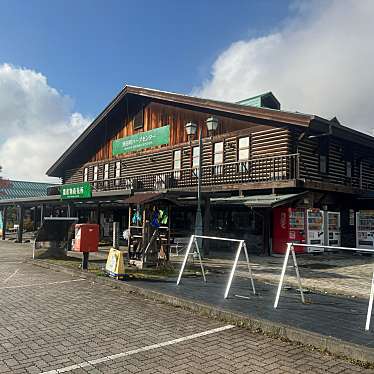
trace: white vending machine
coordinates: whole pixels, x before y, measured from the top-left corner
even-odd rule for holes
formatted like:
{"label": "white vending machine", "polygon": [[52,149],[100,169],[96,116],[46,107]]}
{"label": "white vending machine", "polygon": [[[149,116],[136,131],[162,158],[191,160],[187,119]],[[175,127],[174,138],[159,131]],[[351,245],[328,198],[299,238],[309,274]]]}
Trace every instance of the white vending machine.
{"label": "white vending machine", "polygon": [[356,247],[364,249],[374,249],[374,210],[361,210],[356,213]]}
{"label": "white vending machine", "polygon": [[[325,245],[324,240],[324,215],[322,210],[313,208],[307,210],[307,244],[321,245]],[[310,253],[315,252],[322,252],[325,250],[320,247],[307,247],[307,251]]]}
{"label": "white vending machine", "polygon": [[341,246],[341,240],[340,219],[340,212],[327,212],[327,245],[329,246],[333,246],[337,247]]}

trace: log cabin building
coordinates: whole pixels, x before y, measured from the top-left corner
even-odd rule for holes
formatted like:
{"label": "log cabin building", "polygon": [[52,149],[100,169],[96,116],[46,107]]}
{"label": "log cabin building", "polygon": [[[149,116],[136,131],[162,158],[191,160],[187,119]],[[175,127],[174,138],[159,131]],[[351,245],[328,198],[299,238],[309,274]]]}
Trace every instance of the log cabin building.
{"label": "log cabin building", "polygon": [[[169,222],[171,238],[190,235],[194,229],[198,175],[197,169],[201,166],[201,185],[204,234],[247,239],[249,251],[271,254],[277,244],[273,239],[277,224],[274,211],[278,206],[341,212],[341,245],[355,246],[355,212],[372,202],[361,199],[374,190],[374,138],[351,128],[341,125],[336,118],[329,120],[313,115],[281,110],[280,104],[271,92],[234,103],[224,102],[132,86],[126,86],[48,170],[46,175],[61,178],[62,188],[52,187],[48,197],[10,200],[2,200],[0,207],[18,204],[21,210],[34,206],[60,210],[60,214],[76,214],[81,221],[101,223],[102,236],[110,236],[111,222],[118,221],[123,230],[134,222],[131,207],[163,200],[170,202]],[[188,123],[196,124],[202,135],[202,155],[200,166],[198,130],[194,135],[188,135],[186,129]],[[73,186],[89,185],[93,192],[85,196],[74,193]],[[213,118],[217,125],[215,131],[208,132],[207,122]]]}

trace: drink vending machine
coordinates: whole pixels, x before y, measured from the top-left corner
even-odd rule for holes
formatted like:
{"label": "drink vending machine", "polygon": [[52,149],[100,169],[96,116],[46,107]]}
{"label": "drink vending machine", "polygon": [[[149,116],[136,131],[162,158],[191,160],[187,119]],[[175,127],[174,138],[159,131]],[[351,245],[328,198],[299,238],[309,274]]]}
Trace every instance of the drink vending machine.
{"label": "drink vending machine", "polygon": [[[324,212],[319,209],[313,208],[307,210],[307,244],[324,245]],[[324,250],[323,248],[315,247],[307,247],[307,250],[309,253],[314,252],[323,252]]]}
{"label": "drink vending machine", "polygon": [[334,246],[338,247],[341,246],[341,242],[340,223],[340,212],[327,212],[327,245],[330,246]]}
{"label": "drink vending machine", "polygon": [[[275,207],[273,211],[273,232],[272,253],[283,254],[286,252],[287,242],[301,243],[306,244],[306,230],[305,226],[306,212],[304,208]],[[305,253],[305,247],[296,246],[294,248],[296,253]]]}
{"label": "drink vending machine", "polygon": [[374,210],[361,210],[356,213],[356,247],[364,249],[374,249]]}

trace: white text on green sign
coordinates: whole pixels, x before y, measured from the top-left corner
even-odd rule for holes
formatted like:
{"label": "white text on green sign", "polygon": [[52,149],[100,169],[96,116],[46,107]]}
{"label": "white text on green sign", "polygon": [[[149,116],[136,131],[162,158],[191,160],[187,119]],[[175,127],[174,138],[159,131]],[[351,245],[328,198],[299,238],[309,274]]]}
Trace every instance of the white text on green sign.
{"label": "white text on green sign", "polygon": [[116,140],[112,141],[112,154],[115,155],[132,152],[143,149],[157,146],[169,144],[170,140],[170,127],[171,126],[167,125],[162,127],[123,138]]}
{"label": "white text on green sign", "polygon": [[64,199],[88,198],[92,197],[92,187],[90,183],[86,182],[83,183],[69,184],[68,184],[61,186],[60,190],[61,198]]}

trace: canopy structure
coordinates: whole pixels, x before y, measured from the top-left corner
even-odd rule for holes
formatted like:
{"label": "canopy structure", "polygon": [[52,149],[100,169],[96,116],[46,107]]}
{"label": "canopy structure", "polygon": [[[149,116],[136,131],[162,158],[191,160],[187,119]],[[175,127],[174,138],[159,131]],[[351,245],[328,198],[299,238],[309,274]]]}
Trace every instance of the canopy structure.
{"label": "canopy structure", "polygon": [[269,194],[265,195],[243,196],[235,196],[227,198],[211,198],[211,204],[216,205],[245,206],[251,208],[271,208],[279,206],[284,205],[293,201],[297,200],[306,195],[307,192],[301,192],[303,193],[289,194]]}

